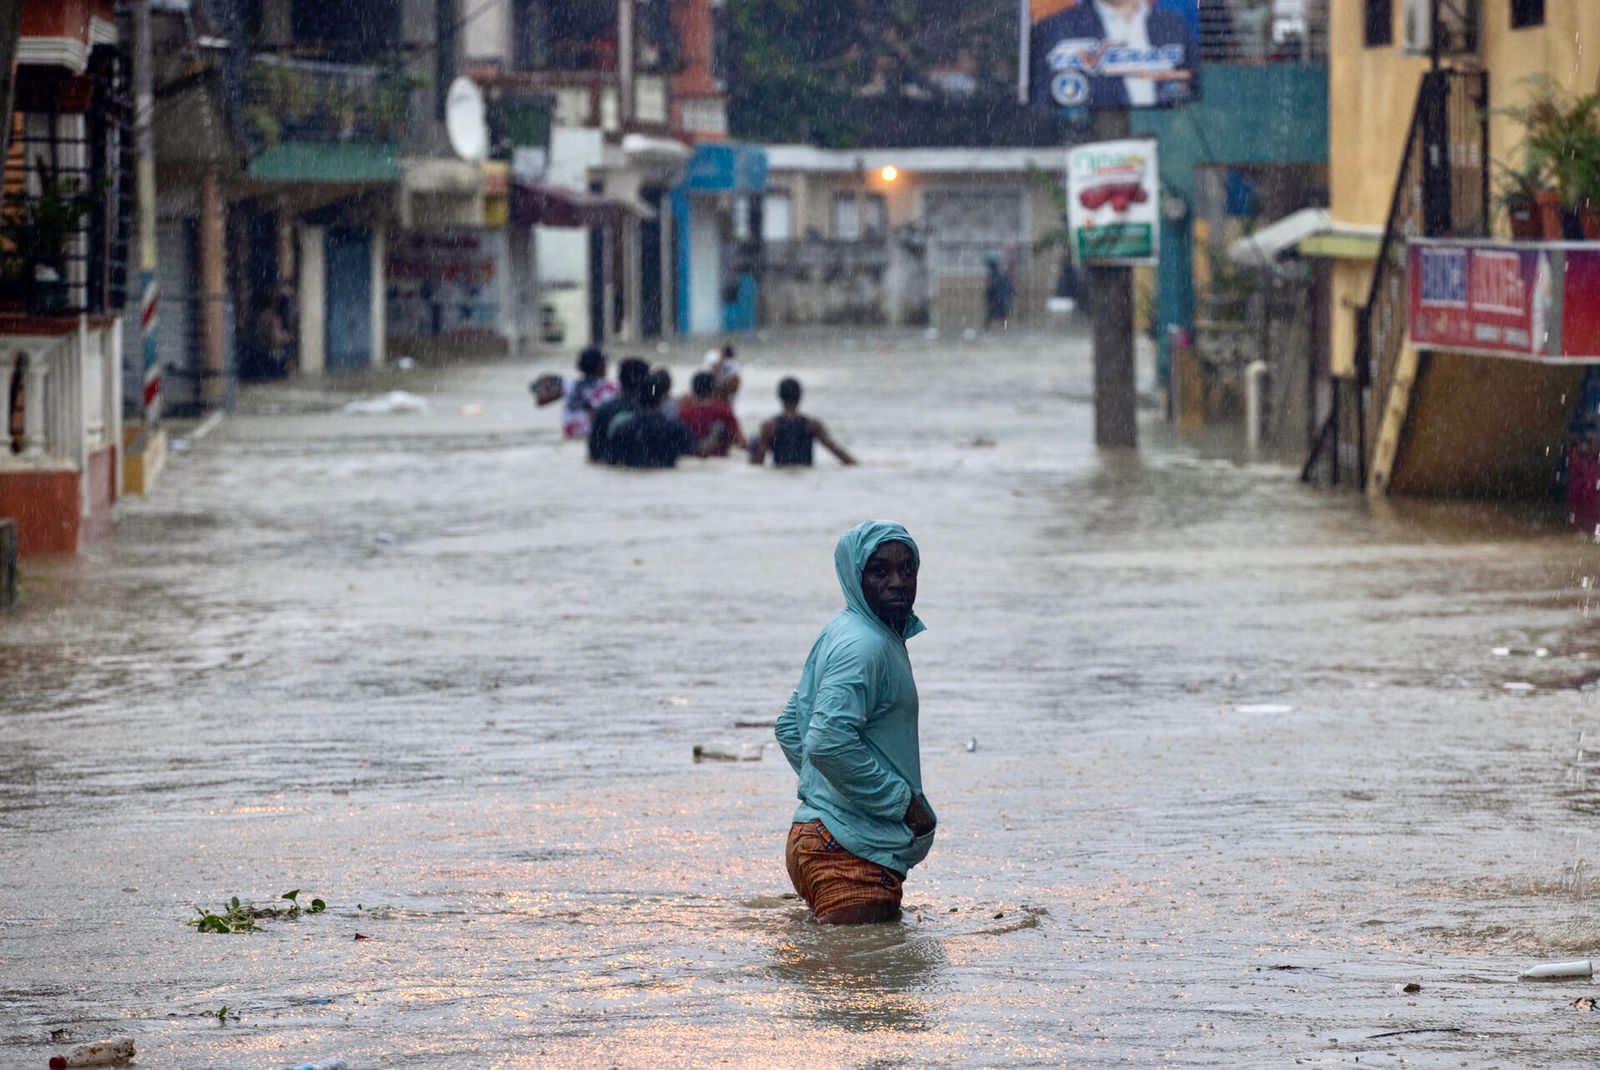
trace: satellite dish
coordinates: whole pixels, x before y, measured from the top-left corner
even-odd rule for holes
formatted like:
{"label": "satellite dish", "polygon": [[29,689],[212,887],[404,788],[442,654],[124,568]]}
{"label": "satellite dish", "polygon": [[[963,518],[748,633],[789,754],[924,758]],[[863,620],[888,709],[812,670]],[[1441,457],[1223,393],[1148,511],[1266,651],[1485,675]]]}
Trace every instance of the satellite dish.
{"label": "satellite dish", "polygon": [[450,84],[446,98],[445,117],[447,132],[452,148],[459,157],[468,162],[481,162],[487,158],[489,145],[485,103],[482,92],[474,81],[464,76],[458,76]]}

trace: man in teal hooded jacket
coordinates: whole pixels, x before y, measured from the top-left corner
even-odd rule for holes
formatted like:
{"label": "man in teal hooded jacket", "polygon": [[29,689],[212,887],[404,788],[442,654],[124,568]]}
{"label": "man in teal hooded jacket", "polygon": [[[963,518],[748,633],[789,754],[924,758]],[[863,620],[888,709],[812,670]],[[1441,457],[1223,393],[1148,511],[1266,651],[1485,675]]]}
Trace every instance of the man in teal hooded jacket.
{"label": "man in teal hooded jacket", "polygon": [[785,857],[792,883],[821,922],[851,924],[893,921],[899,917],[902,884],[909,869],[928,855],[937,819],[922,794],[918,733],[918,699],[905,642],[925,629],[913,612],[920,558],[916,545],[902,525],[870,520],[846,532],[835,546],[835,567],[847,606],[827,624],[810,650],[799,683],[776,724],[776,738],[799,777],[798,800]]}

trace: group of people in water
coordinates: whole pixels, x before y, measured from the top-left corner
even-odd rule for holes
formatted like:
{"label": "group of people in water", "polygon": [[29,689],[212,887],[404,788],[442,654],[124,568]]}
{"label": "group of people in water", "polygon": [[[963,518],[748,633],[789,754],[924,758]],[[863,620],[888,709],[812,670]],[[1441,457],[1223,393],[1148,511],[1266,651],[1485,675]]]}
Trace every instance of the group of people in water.
{"label": "group of people in water", "polygon": [[822,422],[799,412],[803,390],[797,378],[785,377],[776,389],[782,410],[762,423],[753,439],[744,434],[732,405],[742,383],[733,345],[727,344],[707,354],[701,368],[692,376],[689,393],[674,397],[671,373],[634,356],[620,360],[616,380],[607,379],[607,357],[598,347],[586,347],[577,358],[576,377],[540,376],[529,385],[539,406],[561,402],[563,435],[569,439],[585,439],[590,461],[634,468],[674,468],[679,457],[725,457],[737,450],[746,452],[751,463],[761,465],[769,458],[776,467],[812,465],[815,445],[820,444],[845,464],[857,463],[850,453],[832,439]]}

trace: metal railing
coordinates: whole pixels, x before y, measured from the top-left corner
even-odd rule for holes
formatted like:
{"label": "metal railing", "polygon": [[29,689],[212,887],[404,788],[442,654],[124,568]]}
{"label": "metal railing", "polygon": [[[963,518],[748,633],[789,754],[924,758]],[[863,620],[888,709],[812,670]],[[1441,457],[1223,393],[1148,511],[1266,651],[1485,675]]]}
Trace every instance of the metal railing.
{"label": "metal railing", "polygon": [[1226,3],[1200,5],[1199,50],[1201,63],[1325,63],[1328,58],[1327,6],[1324,0],[1232,0]]}
{"label": "metal railing", "polygon": [[399,140],[410,116],[411,95],[418,84],[401,70],[384,65],[344,63],[263,53],[252,56],[244,84],[240,121],[251,151],[257,152],[281,142],[332,142],[391,143]]}
{"label": "metal railing", "polygon": [[96,47],[84,79],[89,94],[85,111],[18,111],[4,181],[5,200],[0,229],[0,286],[9,300],[22,302],[30,313],[70,315],[121,311],[128,285],[130,232],[134,205],[134,145],[127,57],[113,47]]}
{"label": "metal railing", "polygon": [[1353,427],[1356,436],[1357,487],[1367,488],[1369,465],[1406,338],[1408,305],[1407,243],[1413,237],[1482,236],[1489,232],[1488,78],[1485,72],[1438,69],[1425,73],[1419,89],[1366,302],[1356,310],[1355,377],[1334,384],[1340,399],[1318,435],[1301,476],[1309,479],[1320,458],[1330,458],[1332,482],[1339,483],[1341,458],[1349,453],[1341,447],[1341,437]]}

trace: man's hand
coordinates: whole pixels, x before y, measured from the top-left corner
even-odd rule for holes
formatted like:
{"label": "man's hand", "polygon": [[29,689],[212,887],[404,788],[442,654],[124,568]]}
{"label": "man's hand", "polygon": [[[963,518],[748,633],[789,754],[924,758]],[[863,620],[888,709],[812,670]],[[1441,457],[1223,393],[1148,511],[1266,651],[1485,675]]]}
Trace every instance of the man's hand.
{"label": "man's hand", "polygon": [[903,821],[909,827],[915,836],[921,836],[932,832],[935,827],[935,821],[921,795],[914,795],[907,809]]}

